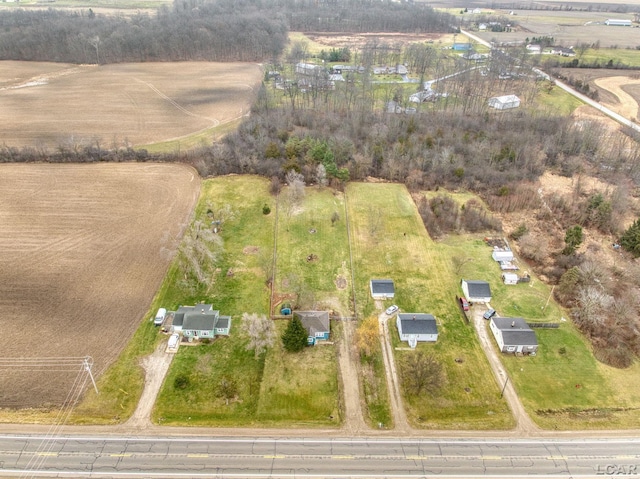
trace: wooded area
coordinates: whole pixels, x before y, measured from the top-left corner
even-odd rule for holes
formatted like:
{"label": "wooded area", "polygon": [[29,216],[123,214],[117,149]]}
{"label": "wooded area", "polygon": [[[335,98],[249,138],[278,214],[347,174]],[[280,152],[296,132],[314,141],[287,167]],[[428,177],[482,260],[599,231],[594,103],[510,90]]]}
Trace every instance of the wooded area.
{"label": "wooded area", "polygon": [[158,9],[156,15],[137,14],[131,18],[95,14],[92,9],[69,12],[54,9],[30,11],[23,9],[0,12],[0,60],[52,61],[56,62],[101,64],[131,62],[207,60],[212,61],[261,61],[275,59],[281,54],[287,42],[288,29],[303,31],[348,31],[352,32],[377,31],[445,32],[450,30],[452,22],[449,14],[436,12],[430,7],[410,4],[345,2],[340,7],[308,1],[256,2],[244,2],[197,0],[175,0],[171,8],[165,6]]}

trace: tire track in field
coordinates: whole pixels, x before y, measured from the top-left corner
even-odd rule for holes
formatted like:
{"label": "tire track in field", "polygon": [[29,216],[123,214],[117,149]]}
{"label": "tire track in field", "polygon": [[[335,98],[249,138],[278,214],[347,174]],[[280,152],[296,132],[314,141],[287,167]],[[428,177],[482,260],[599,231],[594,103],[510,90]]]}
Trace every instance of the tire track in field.
{"label": "tire track in field", "polygon": [[213,123],[213,126],[218,126],[219,120],[211,118],[196,114],[190,111],[182,106],[174,100],[165,94],[157,88],[152,84],[141,79],[135,78],[135,80],[147,86],[159,96],[163,99],[167,101],[177,109],[189,116],[196,118],[204,119]]}
{"label": "tire track in field", "polygon": [[638,117],[638,102],[630,95],[622,89],[622,86],[629,85],[635,85],[640,84],[640,80],[633,80],[627,77],[620,76],[616,77],[607,77],[594,80],[594,83],[601,88],[609,91],[617,97],[620,103],[619,105],[607,104],[607,107],[632,121],[636,121]]}

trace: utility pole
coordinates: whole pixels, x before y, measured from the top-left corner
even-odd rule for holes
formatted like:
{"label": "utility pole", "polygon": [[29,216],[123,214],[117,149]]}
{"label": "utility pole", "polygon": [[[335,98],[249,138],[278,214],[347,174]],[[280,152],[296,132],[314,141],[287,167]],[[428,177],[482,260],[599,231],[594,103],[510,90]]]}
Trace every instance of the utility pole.
{"label": "utility pole", "polygon": [[89,375],[95,390],[96,394],[99,394],[99,392],[93,376],[92,373],[91,368],[93,364],[93,360],[90,356],[86,356],[83,360],[83,364],[85,371],[87,371]]}
{"label": "utility pole", "polygon": [[505,381],[504,385],[501,392],[500,398],[503,398],[504,392],[508,383],[509,379],[508,375]]}

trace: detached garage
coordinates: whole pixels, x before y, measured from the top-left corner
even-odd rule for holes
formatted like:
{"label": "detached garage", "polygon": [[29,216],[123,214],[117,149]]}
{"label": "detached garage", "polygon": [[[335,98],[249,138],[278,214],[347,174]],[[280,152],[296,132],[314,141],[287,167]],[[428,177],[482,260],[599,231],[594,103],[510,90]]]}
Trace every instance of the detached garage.
{"label": "detached garage", "polygon": [[515,95],[504,95],[506,96],[494,97],[489,99],[488,104],[491,107],[498,110],[503,110],[517,108],[520,106],[520,99]]}
{"label": "detached garage", "polygon": [[370,282],[370,290],[373,298],[382,300],[389,299],[393,299],[395,295],[395,291],[394,284],[393,280],[387,279],[372,279]]}
{"label": "detached garage", "polygon": [[473,280],[461,280],[461,287],[464,295],[468,302],[473,303],[489,303],[491,300],[491,291],[489,283],[485,281]]}

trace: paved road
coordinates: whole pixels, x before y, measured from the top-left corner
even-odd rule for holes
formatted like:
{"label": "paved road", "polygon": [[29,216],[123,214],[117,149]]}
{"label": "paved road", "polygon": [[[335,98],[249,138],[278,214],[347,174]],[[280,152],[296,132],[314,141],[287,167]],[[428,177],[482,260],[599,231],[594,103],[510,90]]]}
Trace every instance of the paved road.
{"label": "paved road", "polygon": [[128,438],[89,436],[49,438],[45,436],[23,436],[1,435],[0,440],[0,477],[55,477],[182,478],[187,477],[248,478],[380,478],[467,477],[516,478],[521,477],[556,478],[599,478],[623,471],[626,477],[640,477],[640,439],[513,440],[469,439],[399,439],[253,438],[221,437],[217,438],[173,437]]}

